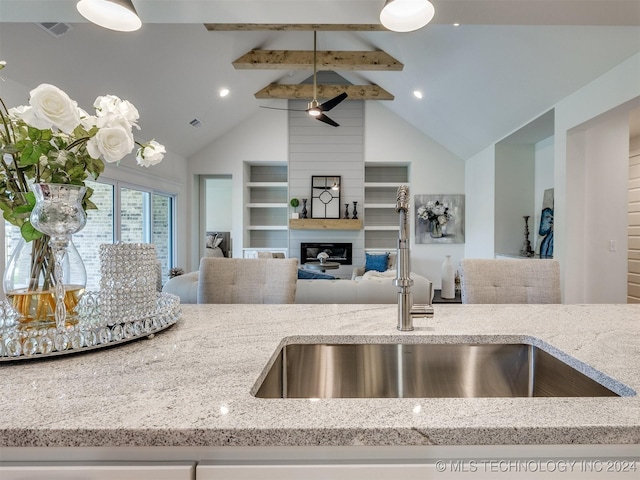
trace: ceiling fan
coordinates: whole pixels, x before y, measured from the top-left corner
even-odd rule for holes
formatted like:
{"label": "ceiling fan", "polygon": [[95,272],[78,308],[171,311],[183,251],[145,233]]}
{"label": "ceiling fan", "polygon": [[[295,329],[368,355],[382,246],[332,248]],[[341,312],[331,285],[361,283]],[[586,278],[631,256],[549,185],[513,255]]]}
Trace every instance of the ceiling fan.
{"label": "ceiling fan", "polygon": [[347,93],[344,92],[333,98],[321,104],[317,101],[317,86],[316,37],[316,31],[314,31],[313,69],[313,99],[308,104],[307,110],[285,109],[273,107],[262,106],[262,108],[295,111],[306,111],[311,116],[318,120],[335,127],[339,127],[339,124],[324,114],[332,109],[348,97]]}

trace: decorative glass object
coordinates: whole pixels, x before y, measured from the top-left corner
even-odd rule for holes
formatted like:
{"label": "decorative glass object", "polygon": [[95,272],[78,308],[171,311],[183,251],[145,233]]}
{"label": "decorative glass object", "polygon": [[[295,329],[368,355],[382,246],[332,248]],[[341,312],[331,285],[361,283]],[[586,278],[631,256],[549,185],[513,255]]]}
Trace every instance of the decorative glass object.
{"label": "decorative glass object", "polygon": [[[24,328],[40,328],[55,325],[55,318],[56,302],[53,277],[53,267],[55,263],[49,242],[49,236],[44,236],[40,239],[28,243],[21,237],[13,251],[4,274],[4,291],[8,300],[19,315],[18,323]],[[72,312],[79,300],[85,288],[86,282],[86,272],[84,264],[74,244],[70,241],[63,259],[62,269],[65,292],[65,305],[68,312]],[[76,316],[67,314],[67,325],[77,322]],[[33,260],[35,254],[44,264],[42,269],[37,265],[39,260]]]}
{"label": "decorative glass object", "polygon": [[86,284],[86,272],[81,258],[71,240],[71,233],[81,230],[87,219],[81,204],[86,188],[73,185],[35,184],[31,186],[37,199],[30,216],[31,225],[45,235],[29,242],[21,238],[11,256],[4,274],[3,285],[6,296],[19,316],[18,321],[21,328],[46,328],[52,326],[64,326],[65,322],[74,323],[76,319],[65,314],[67,310],[72,311],[77,304]]}
{"label": "decorative glass object", "polygon": [[81,230],[85,226],[87,217],[82,205],[82,201],[86,192],[86,187],[77,185],[39,183],[32,186],[36,199],[36,203],[30,215],[30,221],[34,228],[50,237],[49,242],[53,255],[54,263],[55,321],[58,329],[63,330],[65,326],[67,311],[63,269],[65,256],[73,234]]}
{"label": "decorative glass object", "polygon": [[75,308],[76,324],[66,324],[62,329],[55,326],[25,329],[16,324],[17,314],[9,303],[0,301],[0,362],[42,358],[55,355],[70,354],[107,347],[139,338],[150,337],[178,322],[181,312],[179,297],[157,291],[156,280],[160,272],[153,244],[104,244],[100,248],[102,278],[100,292],[85,292]]}
{"label": "decorative glass object", "polygon": [[101,310],[102,292],[85,292],[77,306],[78,324],[68,325],[61,331],[55,327],[34,329],[23,329],[13,324],[16,315],[9,304],[0,302],[0,362],[35,359],[66,354],[72,354],[111,346],[146,337],[152,338],[155,334],[169,327],[177,322],[181,314],[180,302],[177,296],[166,293],[156,293],[154,310],[148,317],[133,319],[124,317],[113,323],[103,317]]}
{"label": "decorative glass object", "polygon": [[156,309],[156,302],[158,267],[155,246],[151,244],[133,243],[118,243],[100,245],[101,275],[100,285],[101,293],[102,316],[112,324],[123,318],[135,319],[147,316]]}

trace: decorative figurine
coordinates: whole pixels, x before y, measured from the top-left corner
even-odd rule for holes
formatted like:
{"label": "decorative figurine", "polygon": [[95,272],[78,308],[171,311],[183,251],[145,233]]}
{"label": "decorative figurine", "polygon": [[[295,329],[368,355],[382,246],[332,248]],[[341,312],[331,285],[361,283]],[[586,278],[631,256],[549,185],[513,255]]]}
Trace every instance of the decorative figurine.
{"label": "decorative figurine", "polygon": [[529,240],[529,233],[528,220],[531,216],[523,216],[525,223],[524,235],[525,237],[522,248],[520,252],[520,256],[527,257],[534,257],[534,252],[532,248],[531,244]]}

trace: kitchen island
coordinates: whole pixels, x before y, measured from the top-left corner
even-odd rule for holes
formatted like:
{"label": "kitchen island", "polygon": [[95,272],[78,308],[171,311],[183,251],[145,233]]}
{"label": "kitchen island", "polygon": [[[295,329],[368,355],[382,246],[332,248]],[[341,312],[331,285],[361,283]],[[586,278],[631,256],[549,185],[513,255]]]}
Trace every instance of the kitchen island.
{"label": "kitchen island", "polygon": [[[414,332],[397,332],[396,305],[184,305],[182,318],[174,326],[151,339],[136,341],[106,350],[55,358],[0,364],[0,461],[191,460],[195,462],[291,459],[369,459],[408,459],[524,456],[625,457],[640,461],[640,330],[640,305],[436,305],[434,318],[416,320]],[[288,343],[531,343],[555,355],[620,395],[616,397],[566,398],[263,399],[253,396],[280,346]],[[637,472],[625,478],[639,478]]]}

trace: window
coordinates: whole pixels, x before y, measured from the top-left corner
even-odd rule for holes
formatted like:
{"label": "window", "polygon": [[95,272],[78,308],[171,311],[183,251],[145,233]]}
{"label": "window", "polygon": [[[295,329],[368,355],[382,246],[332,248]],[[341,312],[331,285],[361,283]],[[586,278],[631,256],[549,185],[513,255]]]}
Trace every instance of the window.
{"label": "window", "polygon": [[[118,182],[108,183],[86,181],[87,185],[95,190],[91,198],[99,209],[88,211],[87,223],[83,230],[73,236],[73,241],[84,262],[87,273],[87,290],[100,290],[100,244],[118,241],[133,243],[155,243],[157,256],[161,263],[164,283],[168,277],[168,272],[174,262],[174,218],[175,200],[174,196],[160,193],[130,185],[124,185]],[[5,222],[5,266],[20,236],[19,229]]]}

